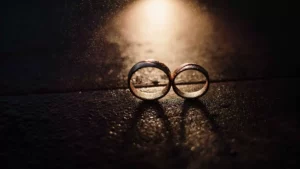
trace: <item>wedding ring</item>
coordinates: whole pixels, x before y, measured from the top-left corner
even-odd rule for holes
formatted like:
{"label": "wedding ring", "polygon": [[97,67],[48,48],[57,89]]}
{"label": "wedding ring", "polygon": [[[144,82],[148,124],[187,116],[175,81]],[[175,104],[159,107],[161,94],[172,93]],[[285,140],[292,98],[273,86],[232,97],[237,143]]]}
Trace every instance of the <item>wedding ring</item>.
{"label": "wedding ring", "polygon": [[[182,65],[174,71],[172,79],[172,86],[175,93],[180,96],[184,98],[190,99],[195,98],[201,97],[202,96],[208,91],[209,87],[209,76],[207,71],[202,67],[200,65],[188,63],[186,63]],[[188,70],[192,70],[197,71],[203,74],[205,78],[205,83],[204,85],[200,90],[191,92],[186,92],[182,90],[181,90],[176,86],[175,81],[176,77],[181,73]]]}
{"label": "wedding ring", "polygon": [[[146,60],[137,63],[133,66],[129,72],[128,77],[128,85],[130,90],[133,95],[140,99],[145,100],[155,100],[159,99],[163,97],[168,93],[170,89],[172,84],[171,79],[171,73],[168,67],[164,64],[160,62],[153,60]],[[162,90],[158,90],[154,92],[148,92],[137,89],[139,88],[133,84],[134,79],[132,79],[134,74],[138,71],[143,68],[152,68],[150,67],[155,68],[161,70],[166,76],[168,81],[166,85]],[[153,82],[153,84],[158,84],[158,82]],[[147,86],[144,87],[147,88]]]}

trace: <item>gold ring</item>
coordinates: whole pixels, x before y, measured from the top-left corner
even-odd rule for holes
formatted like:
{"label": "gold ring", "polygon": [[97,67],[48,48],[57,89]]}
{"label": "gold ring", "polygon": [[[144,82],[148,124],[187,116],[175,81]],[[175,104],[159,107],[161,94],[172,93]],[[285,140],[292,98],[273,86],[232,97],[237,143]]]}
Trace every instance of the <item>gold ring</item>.
{"label": "gold ring", "polygon": [[[170,89],[172,84],[171,79],[171,73],[168,67],[164,64],[160,62],[153,60],[146,60],[137,63],[133,66],[129,72],[128,77],[128,85],[130,90],[133,95],[140,99],[145,100],[155,100],[159,99],[163,97],[168,93]],[[152,93],[143,92],[139,90],[133,85],[132,78],[135,73],[136,72],[141,69],[143,68],[147,68],[148,67],[153,67],[158,69],[165,73],[168,79],[168,83],[167,84],[162,90]]]}
{"label": "gold ring", "polygon": [[[186,63],[182,65],[173,72],[172,82],[172,86],[175,93],[180,96],[184,98],[190,99],[195,98],[201,97],[202,96],[208,91],[210,82],[208,73],[204,68],[199,65],[190,63]],[[197,71],[201,73],[205,76],[205,82],[204,86],[200,90],[193,92],[185,92],[181,90],[176,86],[175,81],[176,77],[181,73],[188,70],[193,70]]]}

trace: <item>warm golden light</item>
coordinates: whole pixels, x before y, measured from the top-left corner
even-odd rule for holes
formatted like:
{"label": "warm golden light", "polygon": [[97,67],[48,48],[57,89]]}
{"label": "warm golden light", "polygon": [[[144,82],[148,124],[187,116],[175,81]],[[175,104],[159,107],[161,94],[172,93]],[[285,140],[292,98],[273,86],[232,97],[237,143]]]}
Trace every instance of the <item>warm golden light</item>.
{"label": "warm golden light", "polygon": [[[123,70],[128,72],[133,63],[150,58],[160,61],[168,65],[170,69],[173,70],[180,64],[188,62],[195,63],[200,62],[206,62],[205,57],[202,59],[195,59],[202,55],[207,48],[207,46],[215,45],[211,42],[211,36],[213,33],[213,24],[209,15],[203,7],[203,9],[198,5],[196,0],[136,0],[117,15],[111,20],[102,32],[108,42],[118,45],[122,57],[126,58],[125,61],[128,61],[128,70]],[[94,45],[98,45],[96,41]]]}
{"label": "warm golden light", "polygon": [[143,9],[146,15],[147,20],[157,26],[162,26],[167,20],[170,14],[170,10],[172,10],[170,0],[146,0],[145,4],[143,5],[144,9]]}
{"label": "warm golden light", "polygon": [[[177,26],[173,24],[175,20],[176,11],[178,7],[178,1],[170,0],[142,0],[137,2],[123,14],[122,19],[123,22],[121,28],[135,32],[134,36],[132,33],[128,39],[133,39],[138,41],[142,41],[142,40],[154,42],[161,41],[159,42],[165,41],[163,36],[170,27],[171,26]],[[127,30],[125,36],[128,36]]]}
{"label": "warm golden light", "polygon": [[[154,59],[166,64],[171,71],[175,70],[178,66],[184,63],[193,63],[201,65],[211,74],[213,74],[215,79],[223,79],[227,75],[240,76],[240,72],[235,72],[235,64],[238,60],[238,57],[256,55],[257,49],[261,50],[264,46],[264,43],[256,43],[262,40],[250,32],[254,32],[246,29],[247,25],[240,27],[240,23],[236,23],[234,17],[222,16],[228,12],[207,7],[198,0],[133,0],[125,6],[107,17],[104,24],[102,18],[94,32],[91,38],[87,43],[89,46],[84,57],[77,57],[98,66],[101,70],[109,68],[107,76],[101,76],[96,82],[102,85],[105,77],[110,77],[112,79],[122,79],[119,84],[123,84],[123,80],[127,80],[127,74],[133,65],[137,62],[148,59]],[[123,66],[121,70],[113,68],[116,64]],[[149,81],[155,85],[157,79],[153,79]],[[249,32],[244,36],[244,31]],[[259,54],[263,57],[263,52]],[[244,60],[245,63],[249,60]],[[178,82],[183,84],[184,82]]]}

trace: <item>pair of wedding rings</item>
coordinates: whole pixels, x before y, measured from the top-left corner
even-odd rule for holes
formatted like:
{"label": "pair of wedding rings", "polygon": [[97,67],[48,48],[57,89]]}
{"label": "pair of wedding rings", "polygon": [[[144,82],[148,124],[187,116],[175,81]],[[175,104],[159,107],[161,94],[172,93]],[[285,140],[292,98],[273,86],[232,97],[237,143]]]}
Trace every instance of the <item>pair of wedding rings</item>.
{"label": "pair of wedding rings", "polygon": [[[152,60],[147,60],[136,63],[129,72],[128,77],[128,85],[130,90],[133,95],[140,99],[145,100],[156,100],[161,98],[165,96],[169,91],[171,87],[172,86],[175,93],[180,96],[187,99],[197,98],[203,96],[207,91],[209,87],[209,77],[208,73],[204,68],[199,65],[190,63],[186,63],[182,65],[178,68],[171,74],[171,72],[168,67],[164,64],[158,61]],[[134,84],[132,79],[134,74],[138,71],[143,68],[150,68],[156,68],[160,70],[166,75],[168,79],[167,83],[163,89],[156,92],[151,93],[142,91],[137,89]],[[192,70],[197,71],[203,74],[205,78],[205,84],[200,90],[191,92],[187,92],[179,89],[175,83],[175,79],[176,79],[178,75],[187,70]]]}

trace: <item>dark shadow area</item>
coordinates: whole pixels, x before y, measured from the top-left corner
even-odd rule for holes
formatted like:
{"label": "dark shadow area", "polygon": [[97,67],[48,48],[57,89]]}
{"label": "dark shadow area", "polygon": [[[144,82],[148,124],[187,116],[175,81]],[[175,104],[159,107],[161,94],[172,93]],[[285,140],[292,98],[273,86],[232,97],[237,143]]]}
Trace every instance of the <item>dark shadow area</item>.
{"label": "dark shadow area", "polygon": [[[84,96],[77,97],[75,93],[72,98],[67,99],[67,94],[64,96],[55,96],[51,95],[35,96],[25,96],[5,98],[0,97],[0,131],[1,135],[0,142],[0,150],[1,166],[8,168],[28,168],[32,169],[45,168],[49,169],[60,168],[101,168],[105,163],[108,142],[102,141],[107,135],[105,130],[109,127],[108,122],[104,119],[105,113],[98,114],[99,105],[91,102]],[[85,106],[89,107],[87,110]]]}
{"label": "dark shadow area", "polygon": [[132,142],[134,140],[132,140],[135,136],[136,134],[135,129],[137,126],[138,121],[141,119],[144,112],[152,109],[153,112],[157,114],[157,118],[161,118],[163,120],[164,124],[166,127],[166,131],[170,132],[166,138],[167,143],[171,143],[172,139],[171,126],[167,116],[166,117],[165,111],[161,104],[157,101],[142,101],[137,108],[137,109],[134,114],[134,117],[132,118],[131,127],[126,135],[126,139],[128,143]]}
{"label": "dark shadow area", "polygon": [[[174,122],[172,118],[167,115],[168,114],[159,102],[157,101],[152,102],[146,101],[141,102],[134,113],[134,117],[130,120],[130,126],[124,136],[124,141],[120,163],[121,165],[128,166],[135,168],[190,168],[205,168],[220,167],[225,164],[227,165],[222,168],[231,168],[232,166],[229,157],[229,151],[223,139],[219,133],[218,128],[214,121],[210,116],[206,107],[200,100],[185,100],[179,113],[180,120],[179,124]],[[141,125],[141,123],[152,123],[152,119],[161,119],[162,123],[161,124],[153,123],[152,127],[148,129],[147,125]],[[155,134],[162,134],[164,138],[158,138],[162,135],[156,137],[152,135],[158,130],[155,128],[159,126],[163,128],[161,132]],[[149,112],[157,117],[150,117],[149,119],[146,117]],[[199,124],[197,120],[207,121],[206,124]],[[200,143],[198,140],[198,136],[204,141]],[[195,122],[192,122],[188,119],[192,119],[196,117]],[[215,160],[221,157],[227,160]],[[179,127],[179,132],[173,129]],[[212,126],[211,129],[205,125]],[[188,131],[188,140],[187,136],[186,131]]]}
{"label": "dark shadow area", "polygon": [[124,70],[124,62],[125,58],[121,57],[121,53],[117,44],[106,42],[101,42],[96,50],[85,54],[85,50],[79,52],[82,48],[75,49],[71,52],[69,57],[65,54],[50,54],[46,52],[44,53],[32,53],[22,54],[18,56],[16,55],[11,55],[1,63],[1,70],[0,75],[4,78],[0,83],[0,95],[19,95],[35,93],[36,94],[73,92],[83,90],[87,91],[99,89],[107,89],[113,87],[122,85],[123,80],[122,78],[118,78],[121,71]]}
{"label": "dark shadow area", "polygon": [[218,131],[218,126],[215,122],[214,120],[209,113],[206,107],[200,100],[196,99],[186,99],[183,104],[182,108],[181,119],[182,117],[181,130],[181,139],[183,143],[186,140],[185,135],[185,120],[183,119],[186,119],[189,111],[192,108],[194,108],[200,111],[202,111],[201,112],[209,122],[209,124],[211,124],[213,133],[214,132],[219,134],[217,135],[220,135],[220,131]]}
{"label": "dark shadow area", "polygon": [[[241,29],[243,27],[248,27],[250,31],[256,33],[256,36],[258,36],[265,40],[268,44],[268,46],[261,46],[261,48],[269,48],[267,55],[269,56],[262,56],[261,60],[267,60],[271,63],[265,65],[266,67],[270,66],[274,63],[273,67],[279,66],[284,67],[288,70],[286,76],[298,76],[299,69],[295,62],[297,58],[294,55],[296,47],[294,43],[288,43],[296,41],[294,34],[298,31],[294,26],[297,19],[296,15],[291,11],[295,11],[294,6],[296,1],[264,0],[248,0],[244,1],[234,0],[216,0],[212,1],[208,0],[198,0],[199,2],[207,5],[208,9],[213,11],[215,13],[219,14],[221,20],[231,22],[229,21],[234,21],[234,23],[239,23]],[[278,71],[277,75],[281,73]]]}
{"label": "dark shadow area", "polygon": [[[74,1],[70,0],[42,2],[34,0],[29,3],[25,3],[22,1],[6,1],[1,4],[1,15],[4,20],[0,30],[0,36],[2,40],[0,44],[0,56],[1,60],[0,67],[0,75],[3,79],[0,83],[0,95],[16,95],[34,93],[42,93],[65,92],[84,90],[93,90],[101,88],[108,88],[107,81],[111,84],[117,84],[116,78],[112,80],[108,77],[116,77],[123,66],[123,61],[120,56],[118,47],[101,39],[98,43],[97,49],[94,53],[86,52],[91,44],[90,42],[95,30],[103,27],[115,12],[126,5],[127,1],[100,1],[91,0],[87,1],[77,0]],[[113,67],[113,72],[110,71]]]}
{"label": "dark shadow area", "polygon": [[76,43],[81,47],[88,39],[92,35],[92,31],[98,26],[104,25],[107,20],[118,10],[126,5],[129,1],[111,0],[102,0],[104,1],[92,0],[85,1],[79,0],[58,0],[43,2],[36,0],[34,0],[29,3],[18,0],[16,1],[10,1],[6,0],[1,3],[1,13],[4,23],[0,29],[1,37],[6,40],[1,42],[0,49],[0,53],[7,54],[19,54],[23,52],[29,52],[33,53],[37,51],[41,52],[42,54],[50,52],[66,51]]}
{"label": "dark shadow area", "polygon": [[[130,127],[124,136],[124,141],[125,139],[123,150],[124,155],[123,159],[124,160],[120,163],[131,168],[144,168],[148,169],[163,168],[167,167],[170,156],[170,149],[172,149],[174,145],[173,140],[172,126],[168,118],[165,113],[165,111],[161,104],[157,101],[142,101],[138,106],[130,123]],[[147,118],[147,114],[151,114],[149,118]],[[159,119],[161,119],[161,123],[159,123]],[[149,126],[148,127],[147,122],[149,122]]]}
{"label": "dark shadow area", "polygon": [[[180,137],[182,143],[187,142],[187,136],[186,129],[195,127],[188,127],[187,119],[195,118],[195,116],[202,115],[202,120],[207,121],[208,126],[203,126],[199,129],[194,132],[196,133],[203,129],[208,127],[210,131],[217,137],[213,140],[208,139],[208,143],[203,148],[200,144],[200,149],[202,148],[203,154],[199,153],[198,155],[198,159],[194,159],[193,161],[190,161],[190,167],[195,168],[234,168],[233,159],[230,153],[230,147],[225,138],[222,131],[219,128],[218,124],[217,124],[205,105],[201,100],[197,99],[187,99],[183,101],[181,116],[182,119],[180,125]],[[208,153],[207,153],[205,149],[216,149]],[[212,155],[212,158],[206,158],[207,154],[208,156]],[[193,112],[200,114],[194,116]],[[191,152],[190,157],[195,156]],[[221,157],[222,160],[215,160]],[[193,140],[193,137],[188,139]],[[212,137],[208,135],[207,137]],[[202,157],[204,159],[201,159],[201,155]]]}

